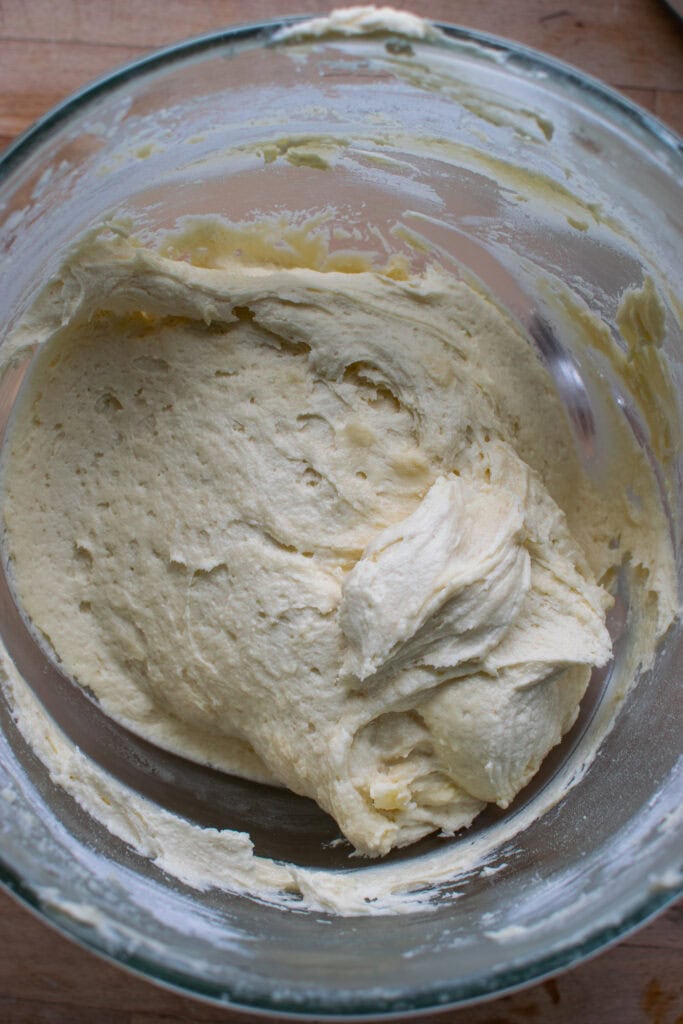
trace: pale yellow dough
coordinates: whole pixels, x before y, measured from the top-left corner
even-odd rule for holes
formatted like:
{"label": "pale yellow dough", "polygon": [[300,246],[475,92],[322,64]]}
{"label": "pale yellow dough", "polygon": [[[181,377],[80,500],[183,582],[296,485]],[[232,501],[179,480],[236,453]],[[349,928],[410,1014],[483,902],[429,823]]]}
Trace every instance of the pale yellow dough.
{"label": "pale yellow dough", "polygon": [[[597,581],[627,554],[650,578],[654,602],[671,567],[647,463],[626,440],[614,474],[623,484],[617,497],[586,478],[553,383],[522,334],[484,293],[435,269],[402,281],[372,270],[347,274],[306,268],[249,267],[227,260],[209,270],[163,257],[121,238],[92,236],[76,250],[26,318],[14,345],[42,345],[16,407],[3,466],[5,543],[18,599],[67,672],[96,694],[106,711],[158,744],[256,779],[275,781],[319,801],[361,853],[379,855],[433,831],[466,827],[489,800],[506,807],[574,721],[592,668],[607,663],[611,648],[604,617],[612,599]],[[647,539],[626,507],[628,486],[654,521]]]}

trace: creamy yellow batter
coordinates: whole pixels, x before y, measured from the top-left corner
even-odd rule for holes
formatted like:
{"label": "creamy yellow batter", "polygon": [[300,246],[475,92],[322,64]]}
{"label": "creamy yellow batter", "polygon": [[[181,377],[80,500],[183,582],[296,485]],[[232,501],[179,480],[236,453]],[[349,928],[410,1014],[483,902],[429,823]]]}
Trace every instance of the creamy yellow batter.
{"label": "creamy yellow batter", "polygon": [[104,231],[90,236],[74,251],[21,327],[17,343],[42,345],[14,414],[3,470],[5,541],[17,598],[68,673],[96,694],[106,711],[153,741],[202,761],[311,796],[334,817],[359,852],[377,856],[435,830],[449,833],[469,824],[488,801],[506,807],[574,721],[592,668],[611,657],[605,620],[614,565],[631,562],[661,629],[675,614],[671,553],[648,464],[623,424],[620,453],[601,482],[590,482],[581,468],[563,406],[526,338],[484,293],[434,267],[419,275],[367,269],[353,273],[302,266],[248,265],[214,251],[209,268],[162,256]]}

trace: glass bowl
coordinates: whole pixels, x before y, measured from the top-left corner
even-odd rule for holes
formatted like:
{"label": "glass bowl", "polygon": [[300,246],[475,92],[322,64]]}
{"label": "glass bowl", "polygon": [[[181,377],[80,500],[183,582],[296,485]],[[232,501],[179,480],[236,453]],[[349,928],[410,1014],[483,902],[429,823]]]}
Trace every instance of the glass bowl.
{"label": "glass bowl", "polygon": [[[571,68],[513,44],[448,25],[422,39],[388,31],[277,42],[278,32],[294,20],[241,27],[180,44],[113,73],[53,110],[5,152],[0,163],[0,301],[3,341],[73,240],[111,216],[130,218],[152,240],[184,215],[218,214],[235,221],[270,215],[319,213],[352,235],[355,248],[377,249],[387,242],[415,262],[425,252],[477,277],[525,328],[554,377],[587,465],[603,438],[590,380],[599,363],[580,331],[570,329],[548,297],[548,283],[559,279],[612,326],[620,294],[649,273],[668,300],[669,330],[665,345],[679,399],[683,377],[680,304],[671,291],[680,269],[681,149],[676,137],[649,115]],[[526,984],[586,957],[656,913],[681,891],[680,669],[683,653],[680,628],[671,629],[651,668],[629,686],[629,593],[621,588],[611,623],[617,656],[609,672],[596,673],[576,725],[508,812],[487,812],[466,835],[423,843],[398,855],[404,864],[435,856],[445,842],[464,852],[485,845],[489,857],[427,894],[427,901],[403,916],[337,916],[214,889],[199,892],[175,880],[84,812],[26,745],[5,698],[0,736],[0,873],[3,883],[67,934],[125,966],[188,993],[247,1009],[314,1016],[379,1016],[455,1005]],[[157,755],[76,699],[27,632],[4,581],[0,587],[0,626],[9,655],[67,735],[87,754],[151,799],[195,821],[222,800],[221,822],[248,828],[264,852],[345,872],[369,870],[342,853],[322,853],[332,833],[315,810],[281,796],[259,789]],[[680,572],[681,448],[673,465],[659,466]],[[26,365],[11,364],[0,385],[0,418],[3,430]],[[637,403],[618,397],[637,437],[647,446]]]}

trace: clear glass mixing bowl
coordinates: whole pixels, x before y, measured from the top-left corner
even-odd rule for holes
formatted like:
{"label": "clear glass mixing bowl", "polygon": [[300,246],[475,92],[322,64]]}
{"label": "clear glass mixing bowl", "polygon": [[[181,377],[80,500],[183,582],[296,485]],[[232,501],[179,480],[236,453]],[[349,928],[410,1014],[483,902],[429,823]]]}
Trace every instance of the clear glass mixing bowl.
{"label": "clear glass mixing bowl", "polygon": [[[352,234],[354,248],[403,250],[414,263],[420,250],[477,275],[524,326],[558,383],[587,466],[601,443],[598,400],[587,382],[599,356],[559,318],[545,287],[554,275],[612,325],[620,293],[650,273],[669,303],[666,347],[679,395],[683,378],[680,308],[671,292],[680,272],[681,150],[676,138],[650,116],[574,70],[515,45],[448,26],[440,40],[424,41],[386,34],[273,45],[278,23],[235,29],[179,45],[110,75],[54,110],[7,151],[0,162],[0,300],[3,339],[74,238],[112,214],[128,214],[150,239],[185,214],[221,214],[234,221],[286,211],[325,212]],[[489,863],[435,892],[433,906],[401,917],[341,917],[281,907],[217,890],[198,893],[172,879],[105,830],[56,785],[21,737],[5,701],[0,736],[0,875],[7,886],[71,936],[154,979],[230,1005],[306,1015],[390,1014],[459,1003],[532,981],[586,956],[648,918],[680,891],[680,670],[683,658],[681,630],[672,629],[655,662],[619,702],[615,696],[628,659],[629,595],[622,591],[611,623],[616,643],[615,667],[595,678],[578,722],[537,779],[505,814],[489,812],[467,836],[427,842],[398,856],[431,857],[439,843],[468,844],[529,816],[552,779],[582,777],[553,808],[501,843]],[[0,589],[0,627],[15,663],[69,736],[130,785],[193,821],[249,828],[259,852],[347,871],[360,865],[323,845],[335,830],[307,803],[162,757],[105,722],[65,684],[26,632],[4,584]],[[680,570],[681,466],[661,467]],[[0,387],[0,414],[5,423],[26,365],[7,371]],[[637,402],[622,394],[622,408],[644,446]],[[581,767],[618,704],[616,719],[588,770]]]}

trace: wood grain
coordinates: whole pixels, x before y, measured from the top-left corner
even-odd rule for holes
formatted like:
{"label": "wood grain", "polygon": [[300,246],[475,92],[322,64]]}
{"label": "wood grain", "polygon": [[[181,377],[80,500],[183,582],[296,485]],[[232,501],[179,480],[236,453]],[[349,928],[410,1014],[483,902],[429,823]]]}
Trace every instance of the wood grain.
{"label": "wood grain", "polygon": [[[92,79],[159,46],[241,22],[333,8],[328,0],[115,0],[0,0],[0,149],[50,107]],[[393,6],[410,8],[419,14],[508,37],[569,62],[610,84],[683,135],[683,23],[659,0],[414,0],[409,4],[396,0]],[[4,894],[0,893],[0,1024],[238,1024],[246,1015],[184,998],[117,969],[62,938]],[[605,953],[565,974],[508,997],[421,1020],[446,1024],[683,1024],[683,909],[679,906]]]}

